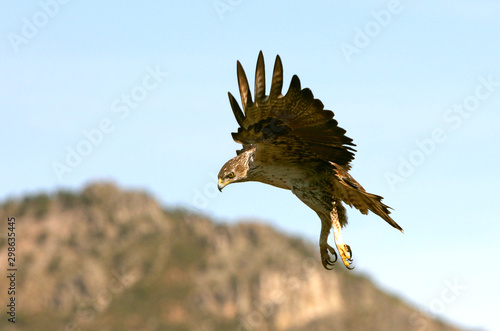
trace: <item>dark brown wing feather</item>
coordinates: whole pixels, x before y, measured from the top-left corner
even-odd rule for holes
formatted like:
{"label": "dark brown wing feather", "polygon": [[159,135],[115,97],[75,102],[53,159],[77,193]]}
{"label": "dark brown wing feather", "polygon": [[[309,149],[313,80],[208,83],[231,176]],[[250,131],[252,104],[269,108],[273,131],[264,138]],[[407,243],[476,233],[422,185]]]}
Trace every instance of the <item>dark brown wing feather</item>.
{"label": "dark brown wing feather", "polygon": [[260,143],[261,148],[267,148],[279,140],[279,147],[275,145],[273,149],[285,146],[288,138],[290,144],[294,144],[294,150],[298,151],[299,143],[304,157],[306,156],[334,162],[346,169],[350,168],[349,164],[354,157],[353,140],[345,135],[346,131],[338,126],[337,122],[333,117],[333,112],[324,109],[322,102],[314,97],[309,88],[302,89],[299,78],[294,74],[287,94],[282,96],[283,70],[280,56],[276,57],[269,97],[265,95],[265,72],[263,55],[260,51],[257,63],[255,78],[255,102],[252,98],[247,78],[241,64],[237,61],[237,72],[243,112],[234,97],[229,93],[229,99],[235,116],[240,127],[237,133],[233,133],[234,140],[245,145]]}

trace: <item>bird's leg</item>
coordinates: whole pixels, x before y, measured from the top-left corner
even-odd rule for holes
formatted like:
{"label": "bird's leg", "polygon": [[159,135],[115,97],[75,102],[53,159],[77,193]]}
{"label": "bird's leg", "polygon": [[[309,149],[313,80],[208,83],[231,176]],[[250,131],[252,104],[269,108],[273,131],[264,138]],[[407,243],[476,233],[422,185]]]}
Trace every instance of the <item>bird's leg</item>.
{"label": "bird's leg", "polygon": [[329,246],[327,242],[331,227],[331,222],[326,222],[322,219],[322,226],[321,230],[319,246],[320,246],[321,261],[325,269],[332,270],[334,265],[337,260],[337,255],[333,247]]}
{"label": "bird's leg", "polygon": [[342,232],[342,226],[339,220],[339,216],[335,208],[330,214],[331,217],[335,243],[339,252],[339,253],[344,264],[349,270],[355,268],[351,265],[352,261],[352,252],[349,245],[343,243]]}

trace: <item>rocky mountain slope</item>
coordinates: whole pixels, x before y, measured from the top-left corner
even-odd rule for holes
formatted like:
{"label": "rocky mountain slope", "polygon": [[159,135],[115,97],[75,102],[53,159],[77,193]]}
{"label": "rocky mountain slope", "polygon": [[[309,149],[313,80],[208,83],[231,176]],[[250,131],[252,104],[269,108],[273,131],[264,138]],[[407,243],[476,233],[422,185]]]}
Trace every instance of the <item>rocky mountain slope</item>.
{"label": "rocky mountain slope", "polygon": [[[16,310],[16,324],[9,323],[4,311],[0,323],[1,330],[298,330],[458,330],[451,326],[432,319],[395,297],[384,293],[365,278],[338,265],[332,272],[324,270],[312,245],[301,240],[283,235],[268,226],[256,223],[220,224],[198,215],[182,210],[165,209],[146,193],[134,191],[124,191],[109,183],[88,185],[81,193],[62,191],[50,195],[41,194],[4,202],[0,209],[0,218],[6,223],[8,217],[16,217],[16,255],[17,259]],[[0,257],[3,270],[7,270],[7,224],[0,231]],[[0,277],[1,302],[7,303],[8,278]]]}

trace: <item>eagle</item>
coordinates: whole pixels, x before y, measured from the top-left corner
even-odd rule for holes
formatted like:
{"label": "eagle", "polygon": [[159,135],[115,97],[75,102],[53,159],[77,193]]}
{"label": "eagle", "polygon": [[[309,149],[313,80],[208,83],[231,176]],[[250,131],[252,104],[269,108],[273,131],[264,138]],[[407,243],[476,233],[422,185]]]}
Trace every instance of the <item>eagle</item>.
{"label": "eagle", "polygon": [[348,222],[344,203],[359,210],[363,214],[373,212],[395,228],[403,232],[402,228],[389,216],[390,208],[382,202],[383,197],[367,192],[349,173],[355,150],[353,140],[345,135],[347,131],[337,125],[333,111],[325,110],[321,100],[315,99],[310,89],[302,89],[300,81],[296,74],[292,77],[288,92],[282,95],[283,77],[283,69],[280,55],[276,56],[269,95],[266,95],[264,58],[261,50],[256,65],[254,100],[252,97],[247,78],[241,63],[237,60],[237,76],[243,111],[232,94],[228,92],[229,101],[239,127],[232,136],[235,141],[243,146],[234,157],[223,165],[218,175],[218,188],[221,192],[224,187],[232,183],[251,181],[256,181],[289,190],[318,215],[321,221],[319,248],[322,264],[326,269],[331,270],[337,260],[337,252],[326,242],[332,228],[336,247],[345,266],[349,269],[353,268],[352,251],[349,245],[343,243],[342,229]]}

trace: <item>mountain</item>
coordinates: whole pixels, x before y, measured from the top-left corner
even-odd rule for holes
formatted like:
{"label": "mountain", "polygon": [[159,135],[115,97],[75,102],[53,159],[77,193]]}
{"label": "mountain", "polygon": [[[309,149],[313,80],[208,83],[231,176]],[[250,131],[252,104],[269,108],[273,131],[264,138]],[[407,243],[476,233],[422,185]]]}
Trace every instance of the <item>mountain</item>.
{"label": "mountain", "polygon": [[[287,236],[266,225],[256,223],[222,224],[186,210],[164,208],[145,192],[125,191],[109,183],[91,184],[80,192],[61,191],[51,194],[38,194],[4,202],[0,208],[0,217],[4,222],[2,233],[6,234],[8,218],[15,217],[16,244],[15,281],[16,324],[7,321],[5,304],[0,325],[1,330],[324,330],[459,330],[451,326],[431,318],[394,296],[384,293],[363,276],[344,269],[340,263],[332,272],[323,269],[313,245],[299,238]],[[6,235],[0,238],[0,255],[5,271],[9,244]],[[0,277],[1,301],[8,304],[7,289],[12,285],[8,277]]]}

